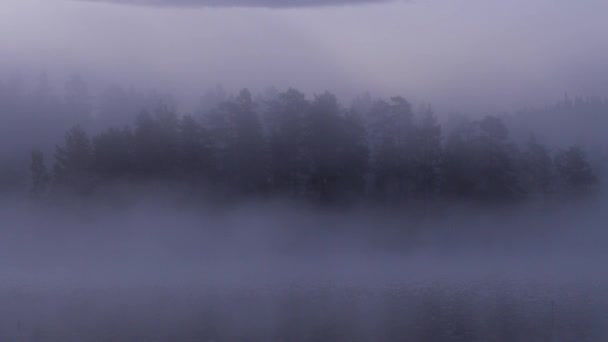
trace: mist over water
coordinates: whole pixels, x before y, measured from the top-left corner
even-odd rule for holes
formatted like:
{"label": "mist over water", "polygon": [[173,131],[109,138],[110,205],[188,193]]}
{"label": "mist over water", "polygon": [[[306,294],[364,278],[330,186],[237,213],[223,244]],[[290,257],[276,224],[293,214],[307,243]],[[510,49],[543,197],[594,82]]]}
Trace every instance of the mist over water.
{"label": "mist over water", "polygon": [[506,208],[480,208],[455,204],[442,206],[431,216],[383,208],[321,210],[308,206],[260,200],[226,207],[192,205],[147,193],[146,198],[117,207],[98,202],[46,205],[3,202],[0,206],[2,221],[2,295],[4,299],[2,335],[9,339],[18,336],[27,340],[102,340],[106,339],[199,340],[384,340],[407,338],[416,341],[490,341],[601,340],[605,334],[606,277],[603,268],[606,241],[604,199],[593,199],[581,204],[557,203]]}

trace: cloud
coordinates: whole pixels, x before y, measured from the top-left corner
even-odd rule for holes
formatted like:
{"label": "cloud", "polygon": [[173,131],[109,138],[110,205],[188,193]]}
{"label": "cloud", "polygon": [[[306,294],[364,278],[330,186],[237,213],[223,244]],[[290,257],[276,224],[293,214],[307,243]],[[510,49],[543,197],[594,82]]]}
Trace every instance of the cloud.
{"label": "cloud", "polygon": [[349,5],[363,4],[382,3],[390,2],[396,0],[80,0],[91,2],[102,2],[129,5],[167,7],[251,7],[274,8],[314,7],[326,6]]}

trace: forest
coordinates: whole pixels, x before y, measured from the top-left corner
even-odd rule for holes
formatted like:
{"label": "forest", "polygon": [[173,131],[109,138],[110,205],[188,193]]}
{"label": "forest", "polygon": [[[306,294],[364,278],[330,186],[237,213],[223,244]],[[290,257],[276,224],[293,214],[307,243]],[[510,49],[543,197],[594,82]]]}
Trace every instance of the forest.
{"label": "forest", "polygon": [[152,182],[169,182],[187,187],[191,192],[224,198],[259,196],[282,196],[322,203],[350,203],[363,200],[384,203],[424,202],[443,199],[456,200],[502,202],[541,198],[590,194],[596,191],[599,180],[584,149],[576,145],[558,149],[547,147],[531,133],[521,144],[510,138],[508,127],[499,116],[487,115],[474,120],[464,117],[448,123],[447,129],[440,124],[430,106],[422,106],[418,111],[403,97],[361,100],[349,108],[342,106],[335,95],[327,91],[309,99],[301,91],[290,89],[256,101],[248,89],[243,89],[235,96],[227,97],[197,115],[180,115],[171,103],[160,101],[151,108],[138,111],[132,123],[108,128],[91,135],[80,125],[75,125],[65,133],[64,141],[58,143],[48,161],[41,149],[31,152],[30,168],[31,178],[29,192],[36,198],[57,194],[89,195],[107,186]]}
{"label": "forest", "polygon": [[232,95],[219,85],[204,92],[198,105],[191,112],[179,110],[178,101],[169,94],[110,86],[100,91],[93,91],[85,79],[76,74],[66,80],[63,92],[57,91],[44,73],[28,87],[22,77],[12,77],[0,82],[1,135],[4,147],[0,147],[0,192],[22,192],[36,199],[67,195],[90,196],[110,187],[162,183],[186,188],[191,195],[221,200],[256,197],[303,199],[317,204],[371,202],[380,204],[448,200],[506,202],[593,194],[598,190],[606,159],[602,149],[586,142],[597,141],[606,124],[607,101],[594,98],[569,98],[545,108],[529,109],[511,114],[439,116],[428,104],[414,105],[404,97],[375,98],[365,93],[346,105],[335,95],[327,91],[311,96],[292,88],[281,92],[273,89],[255,95],[246,88]]}

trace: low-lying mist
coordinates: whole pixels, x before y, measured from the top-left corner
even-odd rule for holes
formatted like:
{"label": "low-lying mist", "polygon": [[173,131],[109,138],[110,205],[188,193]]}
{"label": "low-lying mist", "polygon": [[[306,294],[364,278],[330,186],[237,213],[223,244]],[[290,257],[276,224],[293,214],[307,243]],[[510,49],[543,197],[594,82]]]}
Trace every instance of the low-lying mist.
{"label": "low-lying mist", "polygon": [[121,203],[89,199],[65,204],[24,201],[0,202],[1,231],[0,249],[3,308],[3,337],[19,336],[27,340],[243,340],[392,340],[407,337],[415,341],[540,341],[561,336],[559,340],[595,340],[604,333],[601,309],[606,302],[603,263],[606,257],[605,202],[601,197],[578,202],[530,203],[498,207],[445,203],[426,206],[321,208],[307,204],[268,200],[245,201],[230,205],[189,203],[171,196],[146,193],[144,197],[134,194]]}

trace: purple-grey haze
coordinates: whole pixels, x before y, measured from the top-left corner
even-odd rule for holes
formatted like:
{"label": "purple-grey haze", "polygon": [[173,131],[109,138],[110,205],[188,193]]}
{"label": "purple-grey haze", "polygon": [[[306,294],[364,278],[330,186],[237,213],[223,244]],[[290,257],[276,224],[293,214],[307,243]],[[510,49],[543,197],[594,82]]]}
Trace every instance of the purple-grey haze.
{"label": "purple-grey haze", "polygon": [[560,0],[514,1],[492,0],[443,1],[435,0],[403,1],[370,1],[360,6],[312,6],[319,4],[359,3],[365,1],[253,1],[237,0],[224,2],[212,1],[153,1],[154,4],[199,4],[204,6],[127,6],[97,2],[63,0],[5,0],[0,3],[0,75],[36,73],[47,71],[51,79],[62,83],[65,75],[76,71],[101,84],[115,82],[130,85],[162,88],[177,93],[187,106],[194,104],[205,88],[220,82],[230,89],[246,87],[262,90],[272,85],[280,89],[292,86],[313,94],[328,89],[348,98],[367,90],[376,95],[402,94],[416,102],[431,102],[440,110],[508,110],[551,102],[565,94],[603,95],[607,92],[608,23],[605,19],[608,3],[596,0],[570,1]]}

